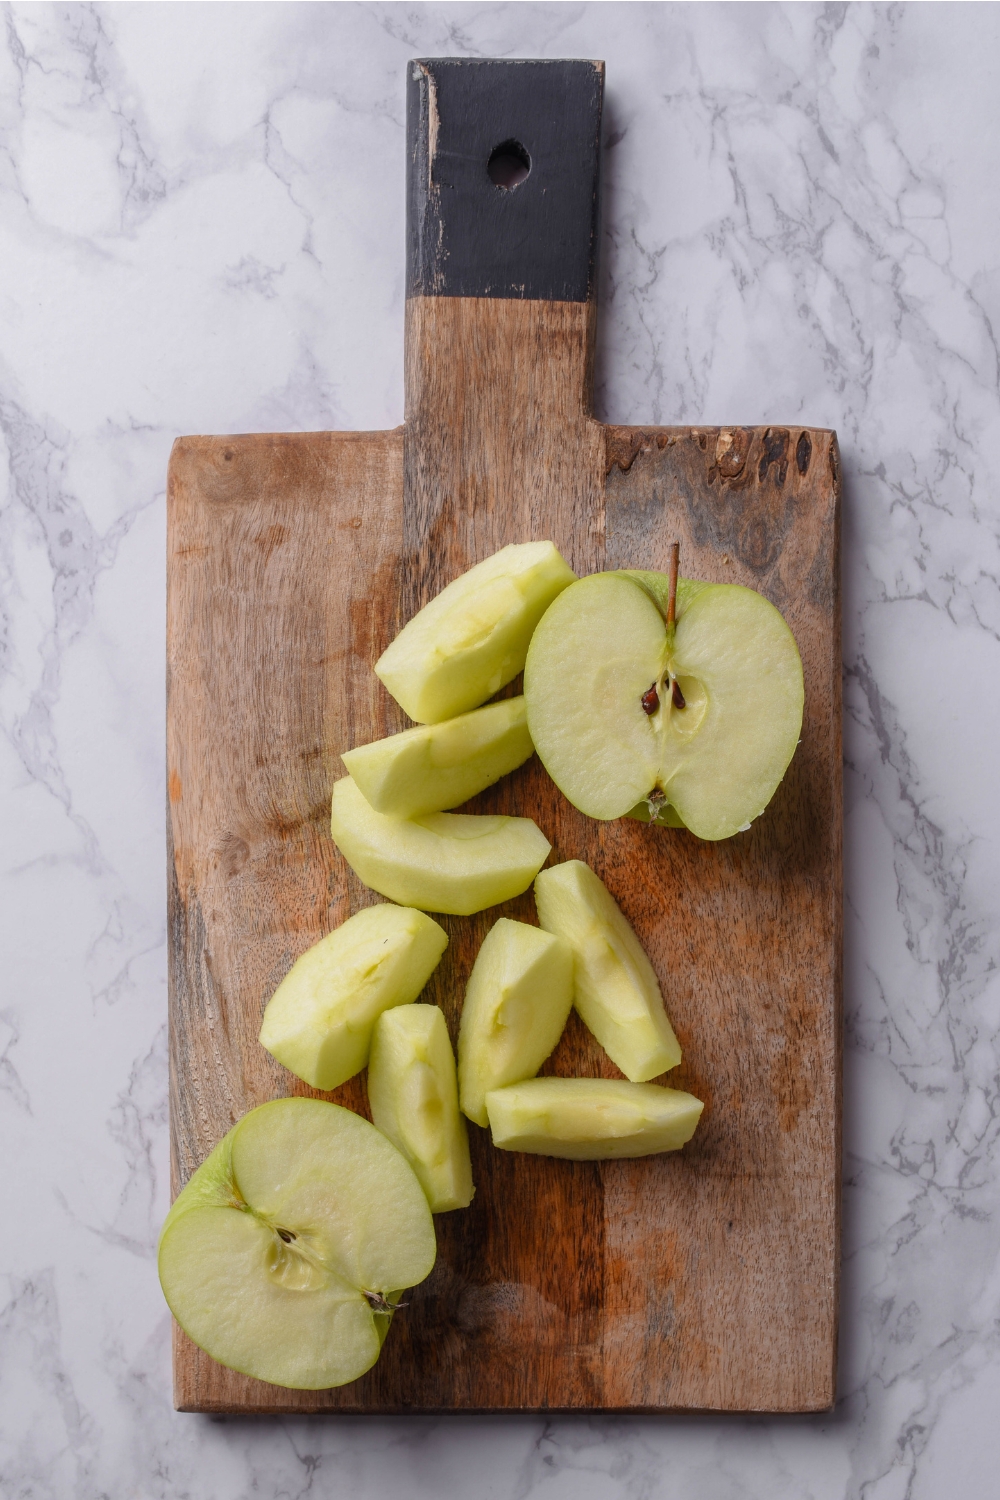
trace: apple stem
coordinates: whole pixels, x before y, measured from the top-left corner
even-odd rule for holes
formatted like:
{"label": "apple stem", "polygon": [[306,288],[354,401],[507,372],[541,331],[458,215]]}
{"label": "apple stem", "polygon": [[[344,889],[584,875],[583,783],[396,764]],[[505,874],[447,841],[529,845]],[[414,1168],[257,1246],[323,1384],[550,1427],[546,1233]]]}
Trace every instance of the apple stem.
{"label": "apple stem", "polygon": [[676,606],[676,599],[679,565],[679,542],[672,542],[669,548],[668,583],[668,601],[666,619],[667,630],[672,632],[675,626]]}

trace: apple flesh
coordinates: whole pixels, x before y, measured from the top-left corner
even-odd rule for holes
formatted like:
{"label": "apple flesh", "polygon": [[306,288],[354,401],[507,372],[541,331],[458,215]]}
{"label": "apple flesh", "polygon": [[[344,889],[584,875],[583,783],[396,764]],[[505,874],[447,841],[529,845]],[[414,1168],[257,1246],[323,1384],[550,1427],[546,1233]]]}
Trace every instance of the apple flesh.
{"label": "apple flesh", "polygon": [[449,940],[444,930],[421,910],[383,904],[361,910],[299,957],[267,1004],[259,1036],[260,1043],[285,1067],[316,1089],[331,1091],[367,1065],[373,1027],[383,1010],[415,1001],[439,961]]}
{"label": "apple flesh", "polygon": [[359,1377],[376,1362],[399,1292],[424,1280],[434,1265],[436,1246],[433,1222],[423,1190],[405,1158],[372,1124],[347,1110],[321,1100],[289,1098],[265,1104],[245,1115],[196,1171],[171,1208],[161,1232],[157,1257],[161,1284],[172,1313],[186,1333],[216,1361],[246,1375],[286,1387],[315,1390],[342,1385]]}
{"label": "apple flesh", "polygon": [[437,723],[473,709],[495,694],[522,670],[532,633],[550,603],[576,576],[550,541],[509,545],[457,578],[411,619],[375,664],[375,672],[409,717],[419,723]]}
{"label": "apple flesh", "polygon": [[384,1012],[375,1026],[368,1076],[368,1093],[373,1122],[407,1159],[424,1189],[432,1214],[467,1207],[474,1194],[467,1130],[459,1109],[455,1060],[443,1012],[436,1006],[419,1003]]}
{"label": "apple flesh", "polygon": [[458,1043],[459,1086],[462,1111],[483,1128],[488,1124],[485,1097],[490,1090],[533,1077],[559,1041],[573,1002],[573,956],[568,944],[555,935],[521,922],[502,918],[495,923],[482,944],[469,979],[461,1019]]}
{"label": "apple flesh", "polygon": [[538,1078],[489,1092],[486,1102],[494,1147],[580,1161],[628,1158],[678,1150],[692,1137],[702,1111],[703,1103],[688,1093],[651,1084],[641,1084],[617,1080],[570,1078]]}
{"label": "apple flesh", "polygon": [[392,901],[430,911],[469,915],[525,892],[548,855],[551,845],[532,820],[520,817],[467,815],[439,812],[413,820],[393,819],[375,811],[349,776],[334,784],[330,827],[335,844],[364,883]]}
{"label": "apple flesh", "polygon": [[578,1013],[617,1067],[633,1082],[645,1082],[680,1064],[682,1053],[665,1010],[657,977],[631,926],[600,879],[582,862],[574,859],[541,872],[535,882],[535,900],[541,927],[566,939],[574,953],[574,1003]]}
{"label": "apple flesh", "polygon": [[702,839],[718,840],[745,829],[764,810],[785,773],[800,736],[803,706],[802,666],[793,635],[775,607],[751,588],[678,580],[675,627],[666,625],[667,575],[636,572],[596,574],[569,586],[550,606],[531,641],[524,681],[529,730],[542,763],[571,803],[594,818],[615,819],[647,801],[654,815],[669,803],[682,824]]}
{"label": "apple flesh", "polygon": [[523,695],[486,706],[438,724],[420,726],[346,752],[341,757],[351,777],[371,806],[380,813],[408,819],[458,806],[524,763],[533,754]]}

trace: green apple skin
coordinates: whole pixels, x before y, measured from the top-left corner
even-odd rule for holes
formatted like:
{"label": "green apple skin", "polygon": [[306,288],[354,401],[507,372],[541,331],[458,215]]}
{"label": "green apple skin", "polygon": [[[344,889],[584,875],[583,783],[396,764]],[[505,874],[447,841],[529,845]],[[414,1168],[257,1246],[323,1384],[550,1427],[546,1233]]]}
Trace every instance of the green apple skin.
{"label": "green apple skin", "polygon": [[440,960],[449,940],[443,929],[423,912],[410,907],[382,904],[361,910],[299,957],[266,1006],[258,1040],[281,1064],[316,1089],[331,1091],[367,1065],[373,1027],[382,1011],[414,1001]]}
{"label": "green apple skin", "polygon": [[656,975],[630,924],[598,876],[582,862],[575,859],[544,870],[535,881],[535,900],[541,927],[566,939],[574,953],[574,1004],[581,1018],[619,1069],[633,1082],[645,1082],[679,1065],[682,1053],[666,1013]]}
{"label": "green apple skin", "polygon": [[374,671],[411,719],[419,723],[437,723],[473,709],[494,695],[522,670],[532,633],[550,603],[576,576],[550,541],[509,545],[454,580],[408,623],[377,661]]}
{"label": "green apple skin", "polygon": [[518,817],[468,815],[440,812],[412,820],[392,819],[372,809],[349,776],[334,784],[330,826],[334,842],[363,883],[393,901],[428,911],[469,915],[519,895],[528,888],[550,851],[550,844],[532,820]]}
{"label": "green apple skin", "polygon": [[[679,579],[675,628],[665,623],[666,575],[642,572],[596,574],[578,581],[558,596],[541,621],[529,648],[524,683],[529,729],[541,761],[567,798],[590,817],[610,819],[631,813],[647,799],[666,800],[682,824],[701,839],[718,840],[744,830],[764,810],[785,773],[800,737],[804,697],[801,660],[791,632],[776,608],[753,589]],[[655,687],[656,711],[647,714],[642,700]],[[674,702],[674,681],[683,695],[684,708]]]}
{"label": "green apple skin", "polygon": [[533,754],[523,695],[486,706],[438,724],[420,726],[346,752],[341,757],[352,778],[374,810],[398,818],[413,818],[458,806],[522,765]]}
{"label": "green apple skin", "polygon": [[502,917],[494,924],[480,948],[468,982],[458,1038],[458,1066],[461,1107],[466,1116],[484,1128],[488,1123],[485,1098],[488,1091],[533,1077],[560,1040],[573,1001],[573,954],[567,942],[537,927]]}
{"label": "green apple skin", "polygon": [[392,1312],[377,1310],[398,1302],[399,1292],[424,1280],[434,1265],[437,1241],[424,1192],[405,1158],[373,1125],[352,1112],[321,1100],[290,1098],[266,1103],[244,1116],[196,1171],[171,1208],[159,1237],[158,1264],[161,1285],[172,1313],[186,1333],[217,1362],[257,1379],[296,1389],[323,1390],[355,1380],[376,1362]]}
{"label": "green apple skin", "polygon": [[468,1207],[474,1194],[467,1128],[459,1110],[456,1065],[443,1012],[435,1006],[420,1003],[384,1012],[375,1026],[368,1076],[368,1096],[374,1123],[407,1159],[424,1189],[432,1214]]}
{"label": "green apple skin", "polygon": [[704,1105],[689,1093],[655,1085],[603,1079],[561,1078],[537,1078],[490,1092],[486,1100],[494,1147],[574,1160],[599,1160],[641,1157],[680,1149],[693,1135]]}

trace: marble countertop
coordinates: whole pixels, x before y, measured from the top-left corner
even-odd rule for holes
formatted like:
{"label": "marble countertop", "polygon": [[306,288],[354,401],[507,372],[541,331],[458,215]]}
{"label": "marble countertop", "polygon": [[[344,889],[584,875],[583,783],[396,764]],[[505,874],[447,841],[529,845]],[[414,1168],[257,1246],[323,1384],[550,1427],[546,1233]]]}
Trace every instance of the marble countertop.
{"label": "marble countertop", "polygon": [[[0,532],[2,830],[0,1492],[14,1500],[291,1497],[702,1500],[908,1500],[996,1493],[1000,1449],[1000,1286],[997,1197],[1000,959],[1000,527],[998,10],[995,6],[510,4],[13,5],[0,55],[0,423],[5,451]],[[597,414],[610,421],[804,423],[838,429],[844,464],[846,983],[844,1255],[840,1405],[828,1417],[764,1418],[210,1421],[171,1410],[168,1315],[155,1278],[154,1241],[168,1202],[164,846],[164,475],[177,433],[394,426],[402,419],[404,66],[412,55],[603,56],[608,84]]]}

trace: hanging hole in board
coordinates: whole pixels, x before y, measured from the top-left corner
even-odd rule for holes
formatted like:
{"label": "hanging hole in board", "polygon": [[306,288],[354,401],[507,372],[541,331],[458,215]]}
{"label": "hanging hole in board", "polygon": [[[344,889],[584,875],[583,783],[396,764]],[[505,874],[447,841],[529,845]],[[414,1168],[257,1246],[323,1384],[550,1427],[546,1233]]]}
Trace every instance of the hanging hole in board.
{"label": "hanging hole in board", "polygon": [[506,191],[511,191],[527,179],[531,169],[531,159],[526,149],[516,140],[510,138],[493,149],[487,164],[487,172],[494,185]]}

